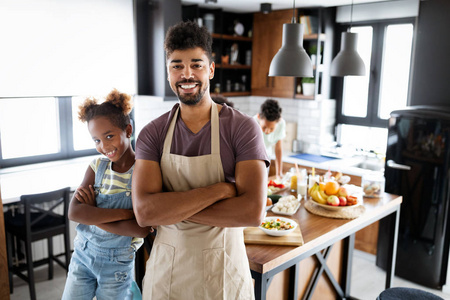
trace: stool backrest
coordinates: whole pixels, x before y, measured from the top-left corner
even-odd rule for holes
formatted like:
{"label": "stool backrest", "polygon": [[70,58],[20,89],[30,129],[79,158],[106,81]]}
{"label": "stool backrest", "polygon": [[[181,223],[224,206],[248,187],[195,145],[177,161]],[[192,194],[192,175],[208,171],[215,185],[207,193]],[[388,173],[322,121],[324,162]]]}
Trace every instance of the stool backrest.
{"label": "stool backrest", "polygon": [[21,204],[23,204],[24,210],[26,231],[28,231],[35,226],[40,225],[47,220],[56,218],[62,220],[64,224],[68,225],[68,210],[70,198],[70,188],[66,187],[58,190],[38,194],[24,195],[21,196]]}

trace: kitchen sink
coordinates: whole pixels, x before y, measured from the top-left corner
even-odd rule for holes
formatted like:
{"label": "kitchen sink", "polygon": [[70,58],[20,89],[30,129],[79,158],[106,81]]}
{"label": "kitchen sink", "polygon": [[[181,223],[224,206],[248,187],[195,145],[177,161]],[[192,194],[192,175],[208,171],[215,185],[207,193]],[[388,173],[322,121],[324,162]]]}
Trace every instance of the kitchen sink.
{"label": "kitchen sink", "polygon": [[368,170],[377,171],[382,171],[384,168],[384,164],[380,162],[376,161],[372,161],[368,160],[369,161],[364,161],[357,163],[359,164],[354,165],[354,167]]}

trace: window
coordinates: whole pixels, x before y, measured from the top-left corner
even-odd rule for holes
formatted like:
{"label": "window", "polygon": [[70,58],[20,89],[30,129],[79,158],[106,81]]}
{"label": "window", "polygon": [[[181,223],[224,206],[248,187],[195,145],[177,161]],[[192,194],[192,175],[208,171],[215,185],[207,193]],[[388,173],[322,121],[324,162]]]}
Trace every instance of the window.
{"label": "window", "polygon": [[35,98],[0,98],[0,168],[27,164],[96,154],[95,146],[87,130],[86,124],[80,122],[77,117],[78,105],[83,98],[61,97],[39,97]]}
{"label": "window", "polygon": [[[405,107],[407,102],[413,35],[413,21],[409,19],[397,21],[357,24],[353,24],[351,31],[358,34],[358,51],[366,66],[366,76],[347,76],[338,80],[337,100],[338,110],[337,118],[338,128],[338,142],[347,143],[352,140],[355,147],[367,150],[375,150],[376,145],[385,145],[387,137],[387,122],[391,111]],[[368,142],[366,138],[368,136],[377,140]]]}
{"label": "window", "polygon": [[72,117],[73,147],[75,151],[83,150],[92,149],[94,148],[94,144],[92,138],[89,133],[87,128],[87,124],[82,122],[78,118],[78,108],[81,103],[86,99],[82,97],[72,97],[71,105]]}
{"label": "window", "polygon": [[2,158],[7,159],[20,158],[28,156],[52,154],[59,152],[59,134],[58,107],[56,98],[43,98],[38,101],[32,98],[24,98],[22,99],[3,99],[0,103],[0,136],[2,143]]}

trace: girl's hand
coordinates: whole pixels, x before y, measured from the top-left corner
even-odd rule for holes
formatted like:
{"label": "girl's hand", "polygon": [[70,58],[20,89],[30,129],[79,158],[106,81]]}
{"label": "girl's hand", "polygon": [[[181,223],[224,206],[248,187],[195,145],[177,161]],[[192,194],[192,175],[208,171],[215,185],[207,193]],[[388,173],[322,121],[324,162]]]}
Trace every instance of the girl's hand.
{"label": "girl's hand", "polygon": [[93,206],[96,206],[96,200],[95,193],[94,189],[92,185],[91,186],[90,184],[88,189],[83,187],[83,186],[78,187],[74,195],[77,200],[82,203]]}

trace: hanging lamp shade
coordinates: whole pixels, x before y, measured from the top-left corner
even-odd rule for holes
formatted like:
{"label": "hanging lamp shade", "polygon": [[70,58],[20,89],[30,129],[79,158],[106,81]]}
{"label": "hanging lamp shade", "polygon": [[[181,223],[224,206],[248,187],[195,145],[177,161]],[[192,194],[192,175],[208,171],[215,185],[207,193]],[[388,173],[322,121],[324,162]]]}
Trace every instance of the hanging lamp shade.
{"label": "hanging lamp shade", "polygon": [[313,77],[313,66],[309,57],[303,47],[303,33],[304,31],[303,24],[293,23],[285,23],[283,27],[282,46],[271,61],[269,72],[269,76],[282,76],[305,77]]}
{"label": "hanging lamp shade", "polygon": [[333,60],[331,64],[331,68],[330,73],[331,76],[346,76],[350,75],[359,76],[364,76],[366,72],[364,63],[357,51],[357,33],[347,32],[342,32],[341,39],[341,50]]}

